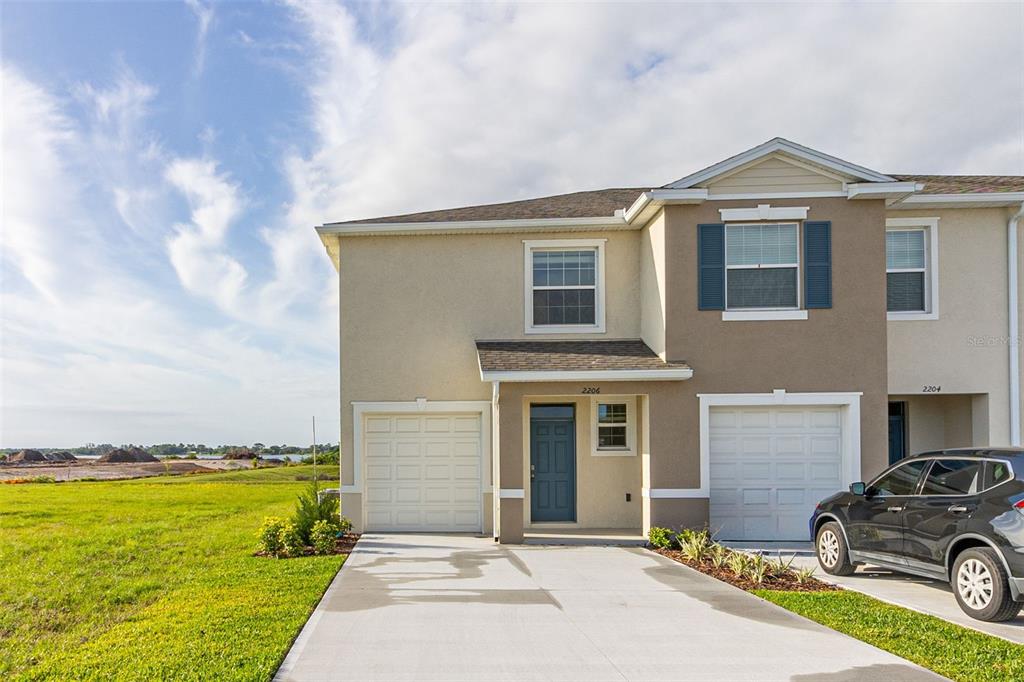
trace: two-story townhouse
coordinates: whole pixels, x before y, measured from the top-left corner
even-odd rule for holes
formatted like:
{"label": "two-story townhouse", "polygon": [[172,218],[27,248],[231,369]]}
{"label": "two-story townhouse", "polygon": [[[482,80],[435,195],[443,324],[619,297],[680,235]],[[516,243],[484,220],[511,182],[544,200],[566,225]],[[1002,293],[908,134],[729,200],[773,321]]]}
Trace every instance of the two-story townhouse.
{"label": "two-story townhouse", "polygon": [[723,538],[740,540],[807,539],[806,521],[818,499],[881,470],[894,458],[931,447],[1019,443],[1019,316],[1017,223],[1024,198],[1024,177],[889,176],[778,138],[659,188],[608,189],[498,204],[327,224],[316,228],[340,275],[342,508],[360,530],[483,532],[513,544],[542,531],[616,529],[639,535],[652,526],[709,525]]}

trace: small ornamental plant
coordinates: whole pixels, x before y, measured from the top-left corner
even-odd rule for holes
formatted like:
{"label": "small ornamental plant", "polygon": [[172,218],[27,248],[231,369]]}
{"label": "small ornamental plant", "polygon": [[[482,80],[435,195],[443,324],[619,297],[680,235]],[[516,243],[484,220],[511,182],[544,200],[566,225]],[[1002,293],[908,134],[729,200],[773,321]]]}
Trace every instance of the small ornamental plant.
{"label": "small ornamental plant", "polygon": [[335,546],[338,534],[338,524],[325,520],[319,520],[314,524],[310,534],[310,540],[316,554],[324,555],[330,553]]}
{"label": "small ornamental plant", "polygon": [[649,531],[648,541],[651,546],[657,549],[667,549],[671,547],[673,540],[673,534],[669,529],[661,527],[651,527]]}
{"label": "small ornamental plant", "polygon": [[302,555],[307,543],[302,538],[298,528],[293,522],[290,521],[285,523],[280,532],[280,539],[283,552],[285,556],[293,557]]}
{"label": "small ornamental plant", "polygon": [[285,523],[283,519],[276,517],[266,517],[259,531],[258,547],[258,551],[273,556],[281,556],[283,552],[284,547],[281,536]]}

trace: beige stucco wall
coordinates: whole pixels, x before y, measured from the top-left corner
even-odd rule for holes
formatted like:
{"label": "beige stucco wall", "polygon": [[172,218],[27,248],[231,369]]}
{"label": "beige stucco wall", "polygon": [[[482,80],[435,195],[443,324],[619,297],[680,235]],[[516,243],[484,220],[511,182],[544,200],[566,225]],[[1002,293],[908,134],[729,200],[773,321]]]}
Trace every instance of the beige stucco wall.
{"label": "beige stucco wall", "polygon": [[[639,232],[625,231],[382,237],[346,237],[339,240],[334,251],[339,272],[342,484],[353,483],[352,401],[412,401],[419,397],[450,401],[491,400],[491,386],[481,381],[474,342],[478,339],[557,338],[639,338],[640,332]],[[582,239],[605,238],[606,333],[598,335],[525,335],[524,330],[524,240]],[[359,507],[358,494],[346,493],[341,500],[346,514]]]}
{"label": "beige stucco wall", "polygon": [[719,208],[751,207],[752,201],[717,201],[695,206],[671,206],[666,209],[667,299],[667,347],[669,360],[686,360],[695,370],[675,426],[690,437],[679,444],[680,460],[668,466],[652,461],[652,487],[693,488],[699,484],[697,457],[692,454],[699,427],[698,393],[768,393],[777,388],[792,392],[861,392],[861,459],[863,472],[876,471],[887,462],[887,406],[884,207],[882,201],[852,201],[841,199],[770,200],[772,206],[809,206],[808,219],[832,221],[833,308],[808,311],[808,320],[766,321],[722,321],[722,312],[697,310],[697,224],[720,222]]}
{"label": "beige stucco wall", "polygon": [[665,213],[660,210],[657,215],[642,229],[639,238],[641,318],[641,337],[652,350],[664,359],[665,355]]}
{"label": "beige stucco wall", "polygon": [[888,322],[888,381],[890,394],[925,395],[924,386],[941,386],[941,394],[988,394],[988,443],[1007,444],[1009,437],[1009,364],[1007,343],[1008,312],[1006,239],[1007,210],[997,209],[890,211],[887,218],[938,217],[939,320],[894,320]]}

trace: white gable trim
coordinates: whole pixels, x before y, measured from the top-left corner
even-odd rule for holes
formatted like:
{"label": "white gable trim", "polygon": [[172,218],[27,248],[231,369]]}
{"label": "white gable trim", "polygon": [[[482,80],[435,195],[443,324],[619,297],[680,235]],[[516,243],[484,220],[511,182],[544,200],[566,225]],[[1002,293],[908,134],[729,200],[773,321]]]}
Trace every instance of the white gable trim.
{"label": "white gable trim", "polygon": [[719,209],[722,222],[739,221],[784,220],[806,220],[809,207],[773,207],[768,204],[759,204],[754,208],[735,208]]}
{"label": "white gable trim", "polygon": [[723,175],[739,167],[776,153],[786,154],[834,172],[868,182],[895,182],[894,178],[803,146],[782,138],[775,138],[760,145],[667,185],[666,188],[677,189],[691,188],[698,184]]}

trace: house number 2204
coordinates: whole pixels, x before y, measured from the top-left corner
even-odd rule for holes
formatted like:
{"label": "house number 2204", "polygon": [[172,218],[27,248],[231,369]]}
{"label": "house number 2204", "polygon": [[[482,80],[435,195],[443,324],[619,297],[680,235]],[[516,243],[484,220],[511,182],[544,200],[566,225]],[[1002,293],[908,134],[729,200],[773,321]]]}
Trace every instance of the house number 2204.
{"label": "house number 2204", "polygon": [[922,387],[924,393],[936,393],[941,391],[941,385],[926,385]]}
{"label": "house number 2204", "polygon": [[582,392],[584,394],[600,394],[600,387],[583,387]]}

